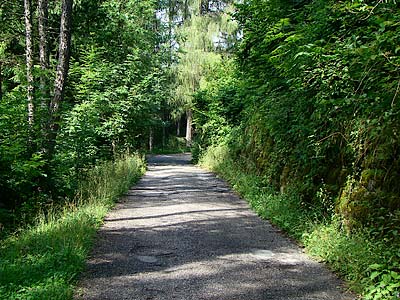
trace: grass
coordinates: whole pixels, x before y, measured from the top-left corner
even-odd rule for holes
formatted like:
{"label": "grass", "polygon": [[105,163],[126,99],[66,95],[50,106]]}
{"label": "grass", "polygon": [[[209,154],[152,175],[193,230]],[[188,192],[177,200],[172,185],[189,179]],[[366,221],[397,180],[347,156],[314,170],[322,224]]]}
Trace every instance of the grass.
{"label": "grass", "polygon": [[62,208],[54,208],[38,217],[35,224],[4,240],[0,245],[0,299],[14,299],[61,300],[72,299],[75,281],[84,268],[86,258],[92,246],[93,238],[105,215],[115,202],[144,172],[144,162],[139,156],[127,156],[115,162],[108,162],[92,169],[89,173],[86,181],[82,183],[74,201]]}
{"label": "grass", "polygon": [[227,180],[238,193],[249,202],[250,206],[263,218],[269,220],[274,224],[280,227],[302,244],[311,255],[326,263],[343,278],[347,280],[352,290],[362,295],[363,299],[374,300],[391,300],[400,299],[400,244],[387,240],[383,235],[376,238],[371,238],[374,227],[350,233],[342,227],[340,218],[334,214],[330,217],[325,216],[317,209],[310,209],[304,206],[301,199],[298,195],[296,187],[289,188],[283,193],[278,193],[262,183],[262,178],[241,169],[236,160],[233,160],[229,153],[227,146],[212,146],[200,157],[199,164],[217,173]]}

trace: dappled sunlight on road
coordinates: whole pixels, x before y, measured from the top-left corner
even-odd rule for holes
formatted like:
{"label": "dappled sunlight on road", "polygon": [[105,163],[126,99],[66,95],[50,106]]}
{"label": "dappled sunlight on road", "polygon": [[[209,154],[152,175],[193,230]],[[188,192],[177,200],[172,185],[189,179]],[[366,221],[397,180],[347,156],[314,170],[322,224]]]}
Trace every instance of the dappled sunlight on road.
{"label": "dappled sunlight on road", "polygon": [[156,164],[150,164],[148,173],[127,195],[124,201],[108,216],[99,236],[98,245],[89,261],[86,276],[81,285],[81,295],[76,299],[155,299],[159,300],[178,299],[253,300],[260,299],[311,299],[348,300],[353,298],[340,291],[341,282],[322,266],[309,258],[294,244],[269,223],[258,218],[248,207],[247,203],[231,192],[227,184],[210,173],[186,163],[167,165],[168,160],[181,161],[183,157],[164,156],[155,158]]}

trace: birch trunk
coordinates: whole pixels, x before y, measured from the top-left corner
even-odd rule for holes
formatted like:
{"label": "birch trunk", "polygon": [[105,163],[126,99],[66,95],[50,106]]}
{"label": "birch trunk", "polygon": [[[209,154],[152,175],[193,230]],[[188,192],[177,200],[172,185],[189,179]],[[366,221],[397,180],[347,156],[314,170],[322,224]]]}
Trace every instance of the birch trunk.
{"label": "birch trunk", "polygon": [[39,43],[39,59],[40,65],[42,72],[40,78],[41,105],[42,109],[46,109],[48,106],[48,93],[46,76],[46,72],[49,67],[49,55],[48,50],[47,31],[48,9],[48,0],[38,0],[38,21]]}
{"label": "birch trunk", "polygon": [[[33,94],[34,90],[32,69],[33,71],[33,48],[32,25],[32,13],[31,0],[24,0],[24,9],[25,29],[26,49],[25,47],[26,63],[27,90],[27,98],[28,120],[28,124],[31,131],[34,124],[34,96]],[[30,134],[29,139],[32,139],[31,132]]]}
{"label": "birch trunk", "polygon": [[187,116],[186,133],[186,143],[188,147],[191,146],[192,142],[192,112],[189,108],[189,110],[187,110]]}
{"label": "birch trunk", "polygon": [[73,0],[62,0],[62,9],[60,29],[59,54],[55,81],[54,84],[54,95],[50,103],[49,109],[50,119],[49,130],[50,128],[49,137],[49,154],[51,156],[55,146],[55,141],[59,125],[60,116],[59,115],[60,106],[64,97],[65,85],[67,78],[69,65],[70,51],[71,34],[72,12]]}
{"label": "birch trunk", "polygon": [[172,42],[173,44],[172,35],[172,28],[173,24],[174,10],[172,6],[172,1],[170,0],[168,2],[168,30],[169,48],[168,67],[170,67],[172,63],[172,46],[173,48]]}
{"label": "birch trunk", "polygon": [[153,150],[154,134],[152,127],[151,129],[150,127],[149,138],[149,151],[152,152]]}
{"label": "birch trunk", "polygon": [[3,82],[2,77],[3,79],[2,74],[2,64],[0,61],[0,101],[1,101],[3,97],[2,86],[2,80]]}
{"label": "birch trunk", "polygon": [[181,120],[180,117],[177,121],[177,125],[176,123],[177,127],[177,130],[176,131],[177,137],[180,137],[181,132],[180,131],[181,124]]}

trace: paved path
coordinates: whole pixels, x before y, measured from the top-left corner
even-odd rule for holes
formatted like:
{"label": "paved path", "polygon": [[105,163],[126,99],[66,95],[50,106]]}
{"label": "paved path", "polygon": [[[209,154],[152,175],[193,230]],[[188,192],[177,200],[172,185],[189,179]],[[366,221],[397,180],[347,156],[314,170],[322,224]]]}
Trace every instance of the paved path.
{"label": "paved path", "polygon": [[149,169],[145,176],[129,193],[125,201],[109,214],[104,225],[100,231],[98,241],[94,251],[88,262],[88,269],[78,288],[76,299],[116,300],[130,299],[144,300],[148,299],[165,300],[173,299],[186,300],[241,300],[325,299],[334,300],[346,300],[355,299],[352,295],[345,293],[341,282],[323,266],[310,259],[294,244],[267,222],[259,219],[248,207],[247,203],[231,192],[227,184],[210,173],[189,164],[189,155],[158,155],[149,159]]}

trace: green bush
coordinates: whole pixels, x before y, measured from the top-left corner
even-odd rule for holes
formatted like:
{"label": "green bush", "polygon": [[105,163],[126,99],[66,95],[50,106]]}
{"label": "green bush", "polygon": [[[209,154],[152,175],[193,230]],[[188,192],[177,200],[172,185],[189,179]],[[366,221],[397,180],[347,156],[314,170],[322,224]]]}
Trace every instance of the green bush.
{"label": "green bush", "polygon": [[67,204],[63,207],[53,207],[37,217],[36,223],[3,240],[0,245],[0,299],[14,299],[61,300],[72,299],[75,280],[83,269],[87,255],[91,248],[95,232],[101,224],[104,216],[121,194],[125,193],[129,188],[144,173],[144,166],[143,159],[137,155],[123,157],[113,162],[108,162],[95,167],[88,172],[86,180],[80,184],[79,190],[73,202]]}

